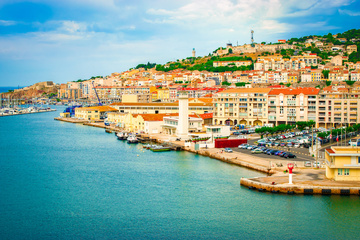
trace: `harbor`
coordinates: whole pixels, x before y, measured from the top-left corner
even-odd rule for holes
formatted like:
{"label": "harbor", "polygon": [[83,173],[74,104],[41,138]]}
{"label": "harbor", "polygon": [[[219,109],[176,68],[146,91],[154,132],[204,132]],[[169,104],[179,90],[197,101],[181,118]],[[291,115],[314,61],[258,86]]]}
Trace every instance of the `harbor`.
{"label": "harbor", "polygon": [[[1,239],[19,239],[25,233],[44,239],[48,238],[65,239],[73,237],[80,238],[113,238],[130,239],[135,237],[156,239],[164,237],[182,240],[183,232],[174,231],[179,228],[186,231],[186,238],[198,239],[203,238],[213,239],[262,238],[288,238],[287,229],[294,225],[292,238],[301,234],[305,238],[311,238],[315,233],[330,239],[346,237],[353,238],[357,233],[356,227],[346,228],[345,220],[349,217],[344,211],[359,212],[358,196],[351,196],[330,195],[326,197],[303,195],[273,194],[269,192],[258,192],[238,185],[241,177],[248,179],[265,177],[269,174],[227,163],[226,161],[240,161],[240,155],[235,156],[217,149],[209,150],[208,154],[224,157],[224,162],[208,157],[204,150],[155,152],[143,148],[147,143],[131,144],[117,139],[114,132],[110,134],[105,133],[105,128],[95,127],[52,120],[58,113],[50,112],[45,114],[29,115],[25,117],[0,118],[0,123],[3,129],[1,151],[1,173],[2,196],[0,203],[2,210],[1,226],[7,230],[0,233]],[[159,141],[156,145],[168,142],[168,138],[159,138],[160,134],[150,137]],[[244,224],[244,222],[255,222],[263,231],[255,231],[253,224]],[[242,160],[254,164],[256,156]],[[258,162],[259,166],[266,168],[265,162]],[[353,224],[358,225],[357,217],[353,219]],[[173,141],[181,146],[184,142]],[[42,131],[45,124],[47,131]],[[25,230],[20,232],[18,226]],[[297,217],[293,218],[295,212]]]}

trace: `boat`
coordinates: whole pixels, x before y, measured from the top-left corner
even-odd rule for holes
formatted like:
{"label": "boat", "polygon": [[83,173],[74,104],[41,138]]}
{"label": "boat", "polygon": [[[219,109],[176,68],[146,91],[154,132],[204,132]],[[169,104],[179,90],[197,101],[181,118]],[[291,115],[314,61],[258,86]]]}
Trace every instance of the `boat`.
{"label": "boat", "polygon": [[169,151],[173,150],[169,147],[161,146],[153,146],[149,149],[154,152],[159,152]]}
{"label": "boat", "polygon": [[110,129],[105,129],[105,132],[108,133],[112,133],[112,130]]}
{"label": "boat", "polygon": [[138,139],[135,137],[137,136],[131,135],[127,138],[127,142],[130,143],[138,143]]}
{"label": "boat", "polygon": [[117,138],[120,140],[126,140],[127,138],[127,134],[123,132],[120,132],[116,133]]}
{"label": "boat", "polygon": [[143,148],[148,149],[149,149],[153,146],[149,144],[145,144],[147,145],[143,145]]}

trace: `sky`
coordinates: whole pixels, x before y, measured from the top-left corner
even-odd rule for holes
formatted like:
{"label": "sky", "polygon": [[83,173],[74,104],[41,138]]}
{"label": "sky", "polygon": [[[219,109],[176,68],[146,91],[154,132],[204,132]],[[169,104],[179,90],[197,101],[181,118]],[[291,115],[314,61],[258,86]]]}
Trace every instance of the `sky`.
{"label": "sky", "polygon": [[207,55],[219,47],[224,47],[229,40],[233,45],[250,43],[250,31],[254,30],[254,42],[275,42],[279,39],[287,39],[309,35],[323,35],[329,33],[339,33],[350,29],[359,28],[360,16],[360,1],[350,0],[194,0],[130,0],[0,0],[0,86],[26,86],[43,81],[52,81],[56,83],[64,83],[81,79],[88,79],[93,76],[105,76],[115,72],[122,72],[141,63],[154,62],[160,64],[179,59],[190,57],[192,49],[195,48],[197,57]]}

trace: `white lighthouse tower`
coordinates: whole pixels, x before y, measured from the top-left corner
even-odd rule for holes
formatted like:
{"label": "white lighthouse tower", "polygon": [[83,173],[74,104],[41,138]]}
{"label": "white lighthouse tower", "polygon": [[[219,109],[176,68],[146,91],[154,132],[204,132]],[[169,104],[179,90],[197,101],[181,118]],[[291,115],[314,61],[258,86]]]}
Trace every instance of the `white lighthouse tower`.
{"label": "white lighthouse tower", "polygon": [[195,48],[193,48],[192,53],[192,57],[195,58],[196,57],[196,53]]}
{"label": "white lighthouse tower", "polygon": [[186,138],[188,137],[189,117],[188,116],[188,96],[187,92],[179,92],[179,116],[177,136],[179,137]]}

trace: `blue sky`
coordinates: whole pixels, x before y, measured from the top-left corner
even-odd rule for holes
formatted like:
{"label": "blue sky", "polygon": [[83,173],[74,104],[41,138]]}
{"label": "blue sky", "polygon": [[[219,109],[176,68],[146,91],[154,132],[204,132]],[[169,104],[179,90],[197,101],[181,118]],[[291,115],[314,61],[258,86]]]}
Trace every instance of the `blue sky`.
{"label": "blue sky", "polygon": [[312,34],[340,33],[353,28],[359,28],[360,12],[360,3],[353,0],[230,0],[200,0],[192,1],[180,0],[176,1],[162,0],[50,0],[0,0],[0,86],[26,86],[41,81],[52,81],[59,83],[81,79],[87,79],[92,76],[105,75],[126,70],[140,63],[152,62],[161,63],[191,56],[192,47],[196,49],[198,56],[206,55],[229,42],[242,44],[250,42],[250,29],[255,31],[254,37],[256,42],[269,42]]}

